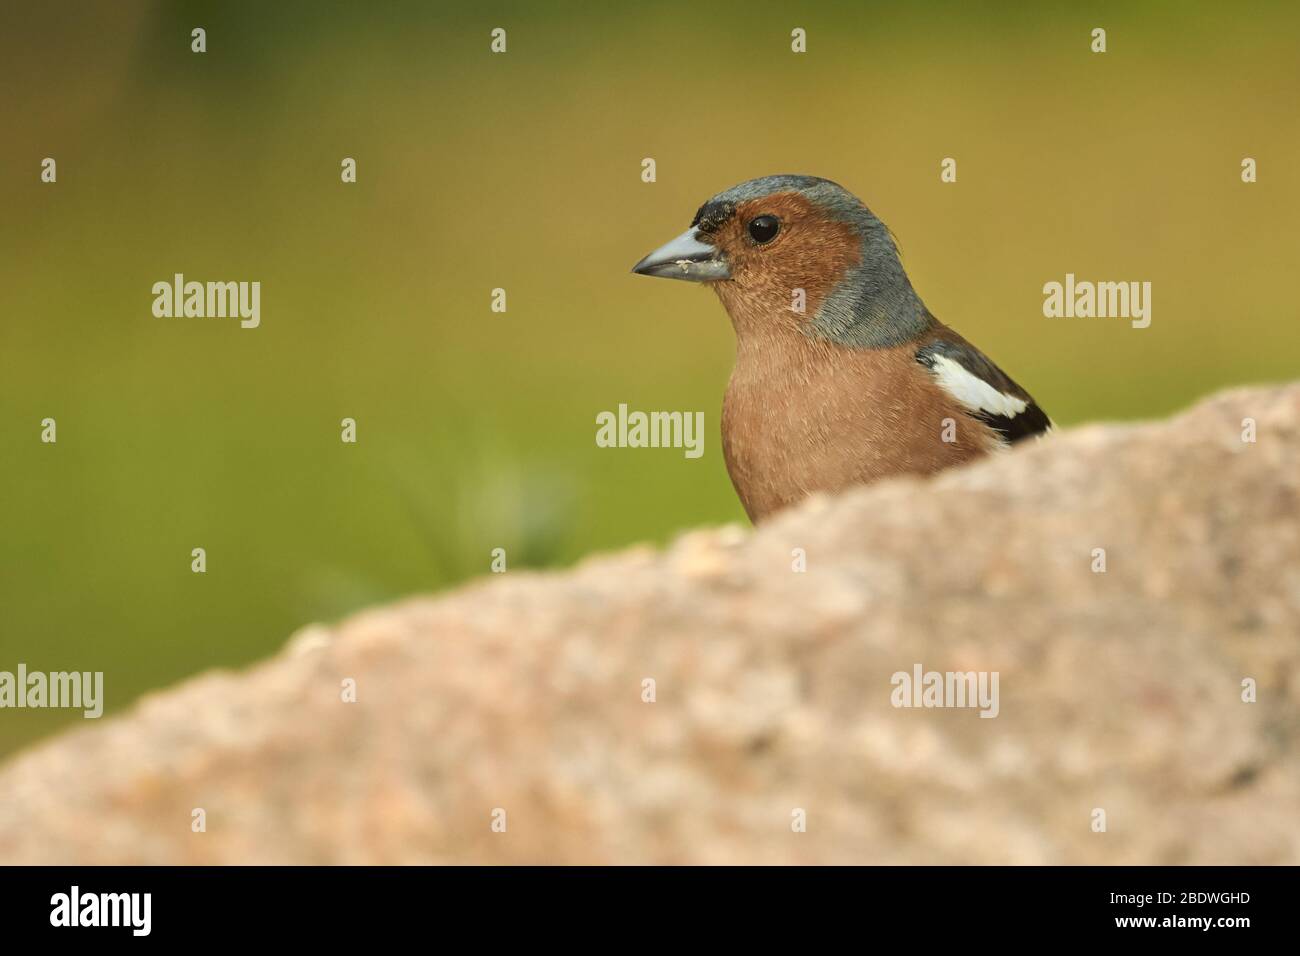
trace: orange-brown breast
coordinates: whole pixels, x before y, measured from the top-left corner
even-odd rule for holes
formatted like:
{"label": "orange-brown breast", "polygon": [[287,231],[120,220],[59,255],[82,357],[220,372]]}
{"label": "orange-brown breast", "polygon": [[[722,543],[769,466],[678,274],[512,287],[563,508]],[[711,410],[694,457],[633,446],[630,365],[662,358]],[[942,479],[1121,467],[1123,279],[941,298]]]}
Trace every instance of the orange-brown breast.
{"label": "orange-brown breast", "polygon": [[998,445],[995,434],[971,417],[931,381],[929,372],[913,360],[914,345],[881,350],[848,348],[798,335],[760,351],[740,348],[724,401],[722,418],[723,450],[729,474],[748,515],[755,522],[818,491],[834,492],[897,474],[927,474],[980,456]]}

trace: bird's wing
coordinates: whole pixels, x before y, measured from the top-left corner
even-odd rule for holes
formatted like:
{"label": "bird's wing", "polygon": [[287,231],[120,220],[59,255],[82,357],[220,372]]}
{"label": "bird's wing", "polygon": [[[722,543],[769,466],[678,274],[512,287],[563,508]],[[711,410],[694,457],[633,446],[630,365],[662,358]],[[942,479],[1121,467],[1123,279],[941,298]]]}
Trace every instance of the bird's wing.
{"label": "bird's wing", "polygon": [[917,349],[915,357],[917,362],[931,371],[937,384],[958,401],[969,414],[998,433],[1004,442],[1013,443],[1032,436],[1041,436],[1052,428],[1052,422],[1030,395],[977,349],[950,329],[944,327]]}

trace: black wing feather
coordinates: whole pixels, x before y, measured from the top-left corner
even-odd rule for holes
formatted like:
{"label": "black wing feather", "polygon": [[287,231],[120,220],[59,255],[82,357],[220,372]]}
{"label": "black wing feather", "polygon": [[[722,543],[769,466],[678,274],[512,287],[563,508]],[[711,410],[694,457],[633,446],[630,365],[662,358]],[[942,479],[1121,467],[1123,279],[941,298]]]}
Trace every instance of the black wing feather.
{"label": "black wing feather", "polygon": [[938,357],[946,358],[958,364],[970,374],[981,379],[1001,393],[1020,399],[1026,403],[1026,409],[1011,416],[984,410],[968,410],[968,414],[1000,434],[1005,441],[1011,443],[1042,434],[1052,427],[1051,421],[1030,395],[976,348],[963,340],[952,331],[944,328],[945,336],[931,341],[916,352],[916,361],[933,371]]}

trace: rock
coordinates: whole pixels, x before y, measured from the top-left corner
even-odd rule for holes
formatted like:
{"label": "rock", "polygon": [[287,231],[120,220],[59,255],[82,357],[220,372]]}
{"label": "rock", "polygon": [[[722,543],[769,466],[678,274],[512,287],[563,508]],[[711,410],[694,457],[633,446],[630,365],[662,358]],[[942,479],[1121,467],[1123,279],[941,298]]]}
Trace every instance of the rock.
{"label": "rock", "polygon": [[[567,573],[509,573],[441,597],[415,599],[302,632],[283,654],[242,674],[209,674],[140,701],[130,713],[48,741],[0,770],[0,859],[10,863],[1169,863],[1300,864],[1300,519],[1300,385],[1224,393],[1165,423],[1080,428],[928,481],[896,480],[788,512],[755,531],[694,531],[662,554],[644,548],[589,560]],[[892,674],[923,670],[997,672],[999,712],[893,707]],[[207,832],[191,832],[192,809],[204,808]],[[1257,421],[1257,441],[1242,442],[1242,419]],[[356,703],[342,702],[341,683],[356,680]],[[1257,702],[1243,702],[1243,680],[1255,681]],[[495,809],[505,810],[505,833],[492,830]],[[806,572],[793,571],[796,547],[806,555]]]}

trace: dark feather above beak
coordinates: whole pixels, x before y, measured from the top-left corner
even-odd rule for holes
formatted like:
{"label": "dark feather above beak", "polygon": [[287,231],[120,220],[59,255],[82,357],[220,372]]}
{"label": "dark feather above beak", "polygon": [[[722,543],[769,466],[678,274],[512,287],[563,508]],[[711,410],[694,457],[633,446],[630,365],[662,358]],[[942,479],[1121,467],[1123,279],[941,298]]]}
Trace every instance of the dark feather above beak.
{"label": "dark feather above beak", "polygon": [[716,247],[701,240],[699,232],[694,227],[647,255],[633,267],[632,272],[638,274],[703,282],[724,280],[730,278],[730,270],[720,250]]}

